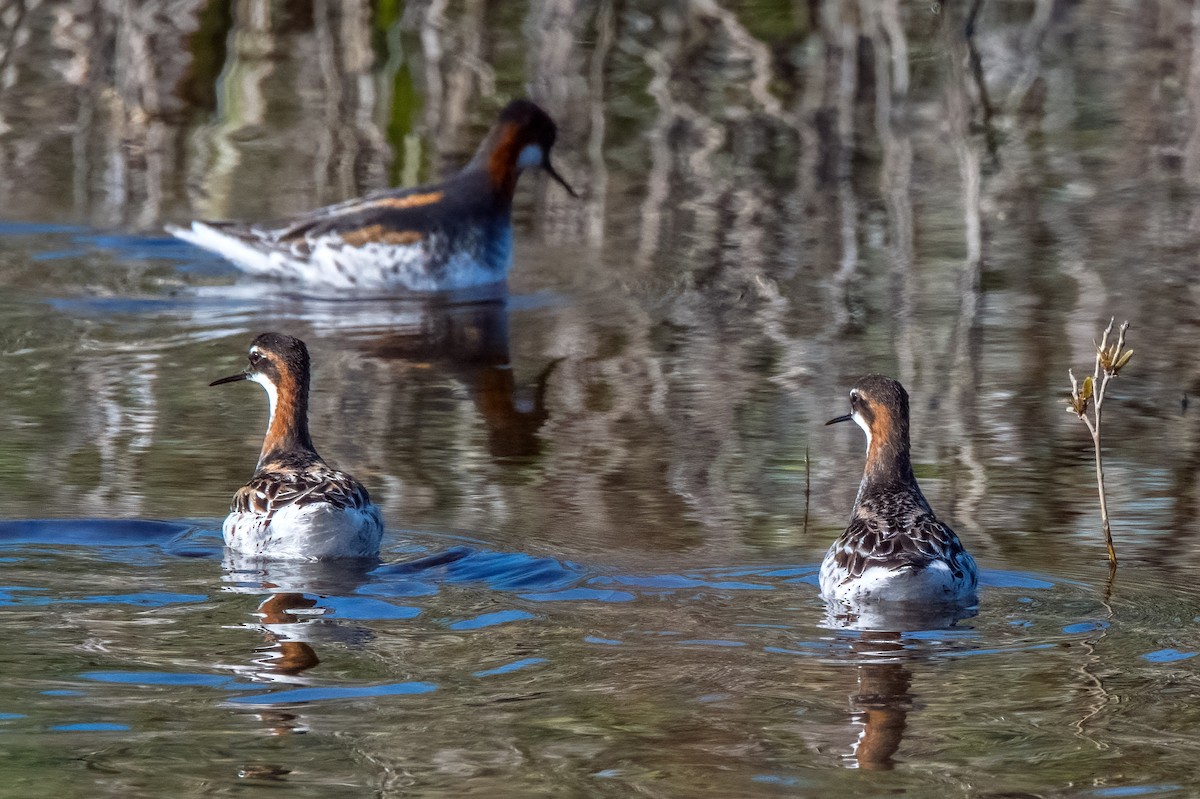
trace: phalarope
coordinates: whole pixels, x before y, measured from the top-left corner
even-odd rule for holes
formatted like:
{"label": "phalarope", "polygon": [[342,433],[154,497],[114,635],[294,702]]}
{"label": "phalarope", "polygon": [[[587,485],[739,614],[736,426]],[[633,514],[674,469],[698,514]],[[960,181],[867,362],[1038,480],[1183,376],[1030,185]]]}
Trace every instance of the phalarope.
{"label": "phalarope", "polygon": [[872,374],[859,380],[850,393],[851,413],[831,420],[827,424],[854,420],[866,433],[868,445],[864,473],[847,530],[831,545],[820,567],[820,584],[823,597],[851,605],[879,600],[904,602],[965,604],[974,601],[977,584],[977,566],[952,530],[937,519],[917,484],[910,458],[908,394],[897,380]]}
{"label": "phalarope", "polygon": [[263,333],[249,347],[248,365],[243,372],[211,382],[212,386],[244,380],[260,383],[268,394],[271,418],[253,478],[234,494],[230,512],[222,525],[226,546],[237,552],[261,557],[294,560],[317,560],[331,558],[371,557],[377,555],[383,530],[381,515],[364,486],[351,475],[331,468],[314,450],[307,422],[310,364],[308,350],[300,339],[276,333]]}
{"label": "phalarope", "polygon": [[454,290],[503,283],[512,260],[511,206],[517,180],[522,170],[539,166],[574,196],[578,196],[551,165],[550,152],[558,132],[550,116],[530,100],[519,99],[508,104],[470,162],[459,173],[443,183],[414,188],[384,190],[269,225],[245,225],[233,222],[194,221],[189,228],[167,225],[168,233],[221,255],[246,272],[292,280],[312,286],[365,291],[392,290],[423,291]]}

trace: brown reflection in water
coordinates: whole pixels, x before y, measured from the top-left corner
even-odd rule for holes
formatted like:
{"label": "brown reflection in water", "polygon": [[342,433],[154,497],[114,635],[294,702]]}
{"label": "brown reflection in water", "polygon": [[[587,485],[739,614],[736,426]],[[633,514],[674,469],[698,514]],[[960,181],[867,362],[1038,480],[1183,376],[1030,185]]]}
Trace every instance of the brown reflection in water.
{"label": "brown reflection in water", "polygon": [[[298,608],[310,609],[318,606],[318,600],[297,593],[280,593],[269,596],[259,607],[257,612],[261,617],[266,645],[256,648],[255,666],[260,667],[256,678],[273,680],[302,677],[303,673],[319,664],[320,660],[311,644],[290,632],[284,635],[272,630],[272,625],[294,625],[308,623],[292,611]],[[256,717],[263,722],[272,735],[280,736],[307,732],[307,721],[299,714],[271,709],[262,709],[255,712]],[[262,778],[269,775],[272,779],[281,779],[289,770],[273,766],[248,767],[252,774],[244,775]],[[266,584],[264,588],[275,587]]]}
{"label": "brown reflection in water", "polygon": [[904,651],[900,633],[873,632],[864,634],[852,644],[852,650],[864,658],[878,659],[882,662],[867,662],[857,666],[857,691],[850,698],[853,722],[862,726],[857,742],[852,746],[852,755],[858,768],[877,770],[891,770],[895,764],[894,757],[902,742],[907,724],[907,716],[913,705],[913,697],[909,691],[912,679],[911,670],[900,661]]}
{"label": "brown reflection in water", "polygon": [[266,628],[265,632],[270,648],[259,651],[272,651],[272,656],[259,661],[272,673],[289,676],[297,676],[319,664],[319,659],[314,649],[308,642],[276,634],[271,629],[270,625],[296,624],[301,622],[301,617],[294,612],[297,608],[310,609],[318,606],[318,600],[297,593],[274,593],[260,605],[258,611]]}
{"label": "brown reflection in water", "polygon": [[[1178,541],[1194,535],[1197,516],[1200,511],[1200,377],[1190,387],[1192,392],[1183,396],[1180,402],[1181,418],[1179,422],[1184,432],[1180,437],[1182,456],[1172,469],[1171,488],[1172,494],[1176,499],[1172,514],[1172,534]],[[1176,560],[1178,549],[1162,547],[1155,552],[1160,562],[1171,562]]]}
{"label": "brown reflection in water", "polygon": [[284,767],[266,764],[242,766],[237,775],[244,779],[260,780],[270,782],[286,782],[287,775],[292,773],[292,770]]}
{"label": "brown reflection in water", "polygon": [[825,626],[835,629],[860,631],[849,645],[856,664],[857,690],[850,696],[851,720],[862,729],[845,760],[849,767],[876,770],[891,770],[905,734],[909,713],[914,707],[915,698],[910,691],[913,675],[909,665],[915,655],[903,642],[904,630],[948,630],[977,613],[977,607],[950,605],[917,606],[862,603],[850,607],[839,603],[829,603],[826,608]]}
{"label": "brown reflection in water", "polygon": [[[345,622],[320,620],[320,616],[326,612],[322,597],[351,595],[363,582],[369,570],[378,564],[375,560],[340,560],[320,562],[276,561],[258,559],[226,551],[224,566],[227,590],[236,593],[267,593],[255,612],[259,622],[247,626],[261,634],[264,642],[255,648],[249,664],[233,667],[238,673],[255,682],[291,687],[305,686],[314,683],[308,673],[321,663],[316,647],[322,642],[357,643],[369,639],[372,634],[364,628]],[[274,707],[258,706],[250,711],[272,735],[302,734],[309,730],[309,721],[303,713]]]}
{"label": "brown reflection in water", "polygon": [[531,402],[519,399],[509,352],[507,312],[504,302],[498,301],[432,308],[422,315],[420,328],[381,333],[361,341],[358,346],[367,357],[435,369],[440,374],[449,374],[465,384],[488,433],[488,451],[496,459],[532,457],[541,451],[539,432],[549,417],[546,399],[547,384],[561,359],[551,360],[539,373]]}

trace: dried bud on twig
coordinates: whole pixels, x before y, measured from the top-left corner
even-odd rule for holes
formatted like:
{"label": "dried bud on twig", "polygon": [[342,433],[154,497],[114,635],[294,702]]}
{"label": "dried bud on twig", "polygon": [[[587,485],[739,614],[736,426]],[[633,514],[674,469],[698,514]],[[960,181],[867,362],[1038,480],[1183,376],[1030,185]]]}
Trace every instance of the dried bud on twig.
{"label": "dried bud on twig", "polygon": [[[1116,559],[1106,501],[1101,444],[1101,412],[1108,381],[1119,374],[1121,369],[1130,362],[1133,351],[1124,349],[1126,333],[1129,327],[1128,320],[1120,326],[1116,343],[1110,345],[1109,340],[1115,319],[1111,319],[1098,346],[1093,340],[1096,350],[1094,374],[1086,377],[1081,386],[1070,369],[1071,392],[1066,409],[1083,421],[1092,435],[1102,522],[1110,564],[1115,567]],[[1088,415],[1090,409],[1093,415]]]}

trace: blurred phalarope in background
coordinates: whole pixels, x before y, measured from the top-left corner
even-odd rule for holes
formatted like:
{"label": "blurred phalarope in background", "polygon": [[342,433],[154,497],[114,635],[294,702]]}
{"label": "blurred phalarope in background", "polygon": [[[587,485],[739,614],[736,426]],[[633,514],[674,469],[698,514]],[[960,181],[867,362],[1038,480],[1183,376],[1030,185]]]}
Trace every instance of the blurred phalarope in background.
{"label": "blurred phalarope in background", "polygon": [[248,365],[243,372],[214,381],[212,386],[248,379],[265,387],[270,402],[270,420],[254,477],[234,495],[230,512],[222,525],[226,546],[237,552],[261,557],[294,560],[317,560],[330,558],[373,557],[378,553],[383,527],[381,516],[364,486],[349,474],[330,468],[313,448],[307,421],[310,369],[309,351],[301,340],[277,333],[263,333],[251,342]]}
{"label": "blurred phalarope in background", "polygon": [[194,221],[189,228],[167,225],[170,234],[227,258],[244,271],[296,281],[311,286],[356,290],[446,291],[503,283],[512,260],[511,206],[518,177],[526,168],[541,167],[573,196],[577,194],[553,168],[549,156],[558,131],[550,116],[533,102],[521,99],[508,104],[470,162],[457,174],[441,184],[380,191],[269,225],[245,225],[234,222]]}
{"label": "blurred phalarope in background", "polygon": [[908,393],[896,380],[872,374],[859,380],[850,393],[851,413],[831,420],[827,424],[853,420],[866,432],[868,444],[865,469],[847,529],[830,547],[820,567],[820,586],[823,597],[851,606],[876,601],[967,604],[974,603],[978,578],[976,564],[953,531],[937,519],[918,486],[910,460]]}

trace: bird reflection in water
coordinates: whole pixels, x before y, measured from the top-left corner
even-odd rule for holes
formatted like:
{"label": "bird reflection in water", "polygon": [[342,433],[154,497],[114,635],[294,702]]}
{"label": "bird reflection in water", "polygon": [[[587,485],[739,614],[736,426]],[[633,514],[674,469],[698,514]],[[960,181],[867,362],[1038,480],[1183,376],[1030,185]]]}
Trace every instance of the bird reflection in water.
{"label": "bird reflection in water", "polygon": [[952,606],[909,606],[880,603],[848,612],[844,604],[830,602],[825,625],[835,629],[858,630],[857,636],[850,644],[857,675],[857,690],[849,696],[852,724],[859,728],[857,737],[842,761],[847,767],[874,770],[892,770],[906,730],[909,712],[915,707],[914,695],[910,691],[913,675],[910,664],[921,656],[903,642],[905,631],[951,629],[960,621],[975,614],[975,609]]}
{"label": "bird reflection in water", "polygon": [[857,691],[850,696],[852,722],[860,727],[858,737],[846,759],[850,767],[875,770],[891,770],[894,766],[894,756],[900,747],[907,724],[907,717],[914,704],[910,691],[912,672],[903,662],[905,652],[900,633],[878,633],[866,633],[852,644],[852,650],[861,661],[857,667]]}
{"label": "bird reflection in water", "polygon": [[[549,380],[562,359],[552,359],[538,373],[532,393],[516,385],[510,357],[507,296],[495,296],[495,292],[456,292],[434,297],[400,296],[339,300],[281,291],[275,284],[255,283],[196,291],[201,300],[195,313],[207,324],[236,298],[247,312],[270,315],[281,329],[310,328],[310,342],[315,348],[328,341],[332,353],[323,362],[336,364],[340,356],[354,350],[365,358],[401,368],[428,368],[464,384],[487,431],[489,455],[498,460],[534,457],[541,452],[540,431],[550,416],[545,402]],[[356,420],[355,438],[387,440],[392,436],[372,426],[370,419]],[[388,406],[396,405],[403,381],[395,381],[395,389],[378,398]],[[355,391],[353,380],[339,387],[335,378],[327,391]]]}
{"label": "bird reflection in water", "polygon": [[360,350],[369,357],[435,368],[458,379],[466,386],[487,430],[489,454],[496,459],[524,458],[538,455],[541,443],[538,433],[549,417],[545,402],[548,382],[561,359],[552,360],[538,374],[532,399],[519,399],[510,358],[506,302],[498,300],[430,307],[418,326],[396,327],[361,340]]}
{"label": "bird reflection in water", "polygon": [[[254,681],[306,687],[314,682],[306,673],[321,663],[316,646],[322,643],[337,642],[354,646],[368,642],[374,634],[365,627],[322,619],[331,610],[325,597],[352,595],[367,579],[368,572],[379,564],[377,559],[345,559],[311,562],[266,560],[227,551],[224,566],[225,591],[237,593],[267,594],[256,610],[258,621],[244,626],[259,631],[265,642],[254,649],[254,656],[248,664],[234,667],[241,675]],[[256,708],[255,713],[275,736],[308,732],[308,725],[302,714],[269,708]]]}
{"label": "bird reflection in water", "polygon": [[319,664],[320,660],[310,643],[302,638],[293,638],[288,630],[312,623],[312,619],[303,620],[296,610],[310,611],[318,606],[318,600],[299,593],[277,593],[271,595],[259,605],[258,614],[261,618],[261,626],[267,637],[270,645],[257,649],[265,656],[254,661],[273,674],[285,677],[297,677]]}

